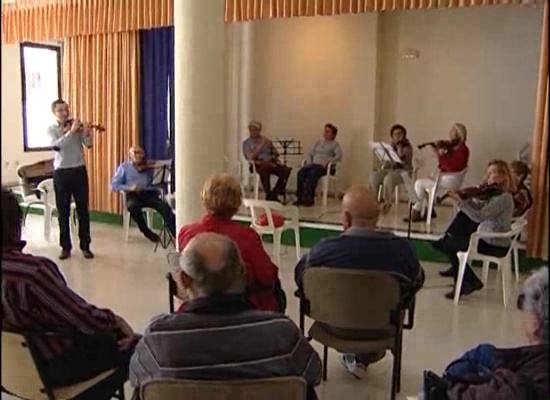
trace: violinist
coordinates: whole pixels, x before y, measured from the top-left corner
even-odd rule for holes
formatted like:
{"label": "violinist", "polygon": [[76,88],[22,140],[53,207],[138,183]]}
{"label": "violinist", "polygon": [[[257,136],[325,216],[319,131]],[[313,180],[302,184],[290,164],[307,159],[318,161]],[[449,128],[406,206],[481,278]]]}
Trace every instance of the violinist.
{"label": "violinist", "polygon": [[410,175],[412,172],[413,148],[407,137],[407,131],[404,126],[397,124],[390,128],[391,146],[399,156],[402,162],[397,164],[390,161],[385,162],[380,170],[373,172],[370,179],[370,186],[374,193],[377,193],[382,184],[382,191],[379,199],[383,204],[384,212],[388,212],[391,206],[391,198],[396,186],[403,183],[402,172],[407,171]]}
{"label": "violinist", "polygon": [[529,167],[522,161],[515,160],[510,164],[512,179],[514,184],[515,190],[513,194],[514,198],[514,217],[519,217],[526,214],[526,213],[532,205],[533,201],[531,193],[526,184],[526,181],[530,173]]}
{"label": "violinist", "polygon": [[154,162],[145,160],[145,152],[140,146],[135,146],[131,148],[129,153],[130,161],[123,162],[117,169],[112,179],[111,186],[112,191],[119,192],[126,191],[126,205],[131,217],[136,223],[139,229],[146,238],[155,243],[159,241],[159,236],[153,232],[146,222],[143,216],[143,208],[152,208],[160,214],[166,223],[173,237],[175,237],[175,217],[174,213],[168,204],[161,199],[159,190],[152,185],[153,179],[153,168]]}
{"label": "violinist", "polygon": [[77,119],[73,119],[69,125],[69,106],[64,100],[58,99],[52,103],[51,110],[56,119],[56,123],[48,128],[47,133],[50,139],[50,145],[57,150],[54,156],[54,169],[53,178],[60,231],[60,240],[61,252],[58,259],[67,259],[71,254],[72,246],[70,232],[70,214],[71,198],[74,198],[79,223],[78,224],[80,247],[84,257],[88,259],[95,257],[90,249],[91,238],[90,233],[89,202],[89,185],[83,148],[92,148],[93,140],[90,127]]}
{"label": "violinist", "polygon": [[[509,167],[505,161],[496,160],[489,163],[487,174],[486,184],[492,187],[498,186],[501,190],[492,192],[492,196],[481,200],[475,197],[464,200],[457,191],[450,192],[449,196],[457,205],[459,213],[447,231],[443,238],[435,243],[434,247],[445,254],[449,258],[451,265],[448,270],[440,272],[440,276],[453,277],[456,283],[459,262],[457,256],[457,252],[467,250],[471,234],[476,231],[481,232],[502,233],[510,230],[514,210],[513,183]],[[504,238],[482,238],[479,242],[478,251],[483,254],[499,257],[503,257],[507,252],[510,245],[510,239]],[[475,274],[469,265],[467,264],[460,296],[467,295],[482,288],[483,284]],[[444,296],[451,300],[454,295],[454,290]]]}
{"label": "violinist", "polygon": [[[466,144],[467,130],[465,126],[461,123],[456,123],[452,125],[449,134],[449,146],[438,146],[436,142],[430,147],[438,160],[438,168],[440,173],[457,173],[462,171],[467,167],[469,159],[469,150]],[[414,188],[416,195],[419,200],[413,205],[412,214],[412,222],[425,221],[427,216],[423,211],[427,203],[428,193],[435,184],[435,179],[427,178],[415,180]],[[439,188],[444,191],[451,189],[456,189],[460,184],[460,176],[452,174],[446,175],[440,175]],[[404,220],[408,223],[408,217]]]}

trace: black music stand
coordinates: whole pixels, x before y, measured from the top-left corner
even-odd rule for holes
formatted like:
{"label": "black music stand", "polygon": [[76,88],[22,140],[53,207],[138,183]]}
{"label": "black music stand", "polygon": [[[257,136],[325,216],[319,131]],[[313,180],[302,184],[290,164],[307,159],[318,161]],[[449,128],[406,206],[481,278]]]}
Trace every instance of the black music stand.
{"label": "black music stand", "polygon": [[[160,192],[162,201],[166,201],[165,194],[167,190],[167,186],[170,184],[172,160],[163,160],[161,161],[157,161],[153,171],[153,177],[152,186],[156,187]],[[166,222],[162,217],[162,226],[159,235],[159,241],[155,245],[154,251],[156,252],[159,245],[164,249],[167,249],[172,243],[175,248],[175,241]]]}
{"label": "black music stand", "polygon": [[[300,140],[288,139],[277,139],[273,142],[279,147],[281,151],[279,151],[284,165],[287,166],[288,160],[288,156],[294,156],[303,154]],[[285,190],[283,194],[284,202],[286,204],[286,184],[285,186]]]}

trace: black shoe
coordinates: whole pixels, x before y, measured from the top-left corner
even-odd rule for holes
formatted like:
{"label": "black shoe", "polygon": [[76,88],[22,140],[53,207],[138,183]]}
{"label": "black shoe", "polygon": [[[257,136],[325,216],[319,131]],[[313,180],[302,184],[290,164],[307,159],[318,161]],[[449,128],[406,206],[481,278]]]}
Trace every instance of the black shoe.
{"label": "black shoe", "polygon": [[151,231],[149,231],[143,233],[145,237],[151,241],[151,242],[156,243],[160,241],[160,237],[155,233]]}
{"label": "black shoe", "polygon": [[[425,221],[426,220],[422,217],[421,212],[413,209],[411,215],[411,221],[412,223]],[[409,222],[409,218],[404,218],[403,221],[407,223]]]}
{"label": "black shoe", "polygon": [[88,259],[92,259],[94,258],[94,254],[88,249],[84,249],[83,248],[82,253],[84,257],[84,258]]}
{"label": "black shoe", "polygon": [[71,254],[71,250],[69,250],[63,249],[58,257],[60,260],[64,260],[70,258]]}
{"label": "black shoe", "polygon": [[[460,297],[468,295],[483,288],[483,284],[481,281],[477,280],[473,283],[469,283],[463,282],[463,284],[461,290]],[[454,299],[454,296],[455,290],[452,290],[452,291],[445,294],[446,299]]]}
{"label": "black shoe", "polygon": [[454,269],[451,267],[450,267],[445,270],[441,271],[439,271],[439,275],[442,277],[454,277]]}

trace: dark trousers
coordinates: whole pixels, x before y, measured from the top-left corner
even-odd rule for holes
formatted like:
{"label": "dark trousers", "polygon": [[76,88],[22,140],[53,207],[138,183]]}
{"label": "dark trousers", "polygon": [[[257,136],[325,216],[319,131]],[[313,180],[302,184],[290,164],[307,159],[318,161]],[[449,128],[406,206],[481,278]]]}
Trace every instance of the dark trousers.
{"label": "dark trousers", "polygon": [[456,215],[447,229],[445,233],[446,235],[455,236],[469,236],[477,230],[479,223],[475,222],[468,217],[463,211],[459,211]]}
{"label": "dark trousers", "polygon": [[[261,184],[268,200],[276,200],[277,196],[285,194],[286,185],[292,169],[282,164],[274,163],[265,163],[256,166],[256,171],[260,177]],[[278,177],[275,187],[271,190],[270,176],[274,175]]]}
{"label": "dark trousers", "polygon": [[[60,387],[70,385],[90,379],[97,375],[110,369],[116,368],[121,370],[118,376],[122,376],[128,379],[128,371],[130,359],[133,353],[139,337],[137,337],[133,345],[127,350],[120,350],[114,337],[104,336],[91,336],[87,337],[81,337],[75,341],[74,345],[67,353],[50,360],[43,361],[43,370],[46,383],[51,387]],[[110,399],[109,387],[100,385],[95,390],[85,397],[86,400],[91,400]]]}
{"label": "dark trousers", "polygon": [[[442,241],[439,248],[448,258],[453,269],[455,284],[457,279],[459,266],[459,261],[457,255],[457,251],[466,251],[469,246],[470,235],[458,236],[452,236],[446,235]],[[490,244],[480,239],[478,246],[478,252],[487,255],[499,257],[503,257],[507,253],[508,248],[496,246]],[[468,264],[466,266],[463,284],[470,285],[480,281]]]}
{"label": "dark trousers", "polygon": [[126,195],[126,204],[131,217],[136,223],[141,232],[145,234],[151,234],[153,233],[148,226],[144,218],[143,213],[143,208],[151,208],[158,212],[161,215],[173,237],[175,237],[175,217],[174,213],[168,204],[160,198],[158,193],[154,191],[143,191],[141,192],[128,192]]}
{"label": "dark trousers", "polygon": [[85,250],[89,250],[91,241],[90,232],[89,201],[89,186],[87,172],[85,166],[80,167],[55,170],[53,176],[54,187],[56,199],[56,205],[60,230],[60,246],[65,250],[71,250],[72,246],[70,232],[70,221],[71,199],[74,198],[78,220],[78,225],[80,244],[80,249]]}
{"label": "dark trousers", "polygon": [[298,171],[297,176],[297,196],[299,200],[310,202],[314,201],[315,194],[318,183],[321,178],[326,175],[327,171],[326,167],[316,164],[311,164],[303,167]]}

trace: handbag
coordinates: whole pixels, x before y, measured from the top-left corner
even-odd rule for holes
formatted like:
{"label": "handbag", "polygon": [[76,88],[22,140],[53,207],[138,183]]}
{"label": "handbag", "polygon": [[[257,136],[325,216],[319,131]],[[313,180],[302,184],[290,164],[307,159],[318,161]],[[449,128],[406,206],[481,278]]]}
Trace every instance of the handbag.
{"label": "handbag", "polygon": [[437,375],[431,371],[424,371],[424,400],[448,400],[447,391],[450,386],[449,382],[445,379]]}

